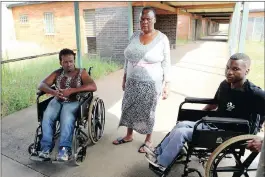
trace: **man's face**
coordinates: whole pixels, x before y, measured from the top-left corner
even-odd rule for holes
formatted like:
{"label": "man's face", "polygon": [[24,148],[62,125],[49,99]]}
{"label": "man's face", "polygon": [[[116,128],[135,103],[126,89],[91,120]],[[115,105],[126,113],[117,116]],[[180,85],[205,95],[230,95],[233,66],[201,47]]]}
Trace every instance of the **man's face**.
{"label": "man's face", "polygon": [[154,24],[156,21],[153,11],[149,10],[144,10],[143,13],[140,18],[140,22],[141,30],[144,32],[148,32],[153,30],[154,28]]}
{"label": "man's face", "polygon": [[64,55],[60,57],[62,58],[62,59],[60,63],[63,68],[66,72],[70,72],[74,70],[75,66],[75,60],[73,55]]}
{"label": "man's face", "polygon": [[244,79],[246,75],[247,75],[249,71],[249,67],[247,63],[242,60],[233,60],[229,59],[227,64],[225,72],[226,79],[228,83],[236,83]]}

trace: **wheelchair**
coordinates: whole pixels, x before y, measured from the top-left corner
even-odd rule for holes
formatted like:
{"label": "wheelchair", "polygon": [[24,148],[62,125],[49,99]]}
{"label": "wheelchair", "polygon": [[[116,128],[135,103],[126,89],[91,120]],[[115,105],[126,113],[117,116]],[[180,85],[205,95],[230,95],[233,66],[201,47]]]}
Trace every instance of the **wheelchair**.
{"label": "wheelchair", "polygon": [[[86,156],[86,150],[89,144],[89,138],[93,145],[95,144],[102,138],[104,130],[105,122],[105,109],[103,100],[96,96],[94,96],[93,92],[82,92],[77,100],[81,103],[76,113],[76,117],[74,129],[73,140],[72,156],[70,160],[74,160],[75,165],[79,165],[85,160]],[[42,121],[44,112],[47,107],[49,103],[54,97],[50,97],[45,99],[41,102],[41,97],[46,93],[39,91],[37,94],[37,119],[39,124],[36,130],[34,142],[28,146],[28,151],[31,160],[40,161],[45,161],[42,159],[38,158],[39,153],[41,149],[40,145],[40,141],[42,137]],[[60,129],[59,116],[55,124],[54,131],[54,146],[55,144],[55,140],[59,137],[60,133]],[[88,69],[88,74],[91,75],[92,66]],[[56,158],[48,160],[50,162],[55,162]],[[56,87],[51,87],[54,89]],[[86,132],[84,131],[86,128]]]}
{"label": "wheelchair", "polygon": [[[247,172],[255,171],[258,169],[250,168],[250,166],[259,153],[255,152],[246,153],[247,151],[246,146],[248,141],[259,137],[254,134],[257,134],[261,128],[262,122],[259,115],[252,115],[249,122],[249,120],[235,118],[219,117],[217,111],[208,111],[183,108],[183,105],[187,103],[196,104],[215,104],[214,99],[188,97],[179,105],[178,121],[192,121],[196,122],[193,133],[192,141],[185,144],[182,152],[177,155],[169,166],[163,171],[149,163],[149,167],[157,176],[164,177],[168,175],[171,169],[174,164],[184,164],[184,172],[181,177],[186,177],[191,173],[196,173],[201,177],[203,176],[200,171],[194,168],[189,167],[190,158],[193,156],[197,157],[205,170],[205,177],[218,177],[222,176],[241,177],[241,175],[249,176]],[[209,129],[196,129],[200,123],[206,124]],[[157,147],[159,147],[163,141],[170,133],[168,133]],[[244,157],[248,155],[244,162],[241,162],[242,157]],[[185,160],[181,161],[179,160],[184,158]]]}

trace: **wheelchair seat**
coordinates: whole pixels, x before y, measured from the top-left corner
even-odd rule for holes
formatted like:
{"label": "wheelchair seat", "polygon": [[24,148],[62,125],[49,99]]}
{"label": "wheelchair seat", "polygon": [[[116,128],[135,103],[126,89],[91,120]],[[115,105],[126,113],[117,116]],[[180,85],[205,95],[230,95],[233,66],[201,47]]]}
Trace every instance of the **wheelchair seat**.
{"label": "wheelchair seat", "polygon": [[[197,169],[193,168],[189,168],[188,164],[192,155],[198,158],[200,163],[205,164],[208,160],[208,159],[215,150],[226,142],[235,137],[243,136],[247,134],[256,134],[259,130],[259,126],[261,123],[260,119],[260,115],[256,114],[250,115],[250,118],[248,120],[240,118],[222,117],[218,111],[212,111],[198,110],[183,108],[183,105],[187,103],[204,104],[216,104],[215,99],[203,98],[198,98],[188,97],[180,104],[179,109],[177,122],[182,121],[192,121],[196,123],[193,129],[192,140],[184,145],[185,150],[187,151],[186,155],[186,160],[181,162],[184,166],[184,172],[182,177],[187,177],[189,173],[195,172],[201,177],[202,177],[201,173]],[[155,167],[151,164],[149,164],[149,168],[155,172],[158,175],[162,177],[167,176],[172,166],[177,163],[179,158],[182,154],[178,154],[174,159],[170,165],[163,171],[162,171]],[[240,143],[234,145],[230,147],[234,148],[234,150],[226,152],[233,152],[235,151],[238,155],[240,157],[244,155],[245,151],[244,145],[239,145]],[[204,124],[203,129],[197,127],[201,124]],[[164,138],[161,142],[170,134],[170,131]],[[220,158],[225,158],[225,156]],[[160,146],[160,144],[156,147]]]}
{"label": "wheelchair seat", "polygon": [[[102,138],[104,130],[105,122],[105,109],[103,100],[98,97],[99,96],[94,96],[93,92],[82,92],[78,94],[77,100],[79,101],[80,105],[75,115],[76,119],[74,123],[73,148],[73,158],[76,165],[80,165],[85,159],[86,155],[86,149],[90,143],[95,144]],[[40,145],[40,141],[42,138],[42,123],[43,115],[49,103],[54,97],[49,95],[48,97],[43,95],[47,93],[38,90],[37,95],[37,119],[39,123],[38,127],[37,127],[35,135],[34,142],[30,144],[28,148],[28,152],[30,155],[30,159],[35,160],[39,153],[41,148]],[[60,132],[60,125],[59,118],[56,122],[54,129],[54,139],[57,139]],[[90,76],[92,67],[90,67],[88,73]],[[50,87],[55,90],[55,86]],[[87,131],[83,131],[86,127]],[[88,140],[92,140],[89,142]]]}

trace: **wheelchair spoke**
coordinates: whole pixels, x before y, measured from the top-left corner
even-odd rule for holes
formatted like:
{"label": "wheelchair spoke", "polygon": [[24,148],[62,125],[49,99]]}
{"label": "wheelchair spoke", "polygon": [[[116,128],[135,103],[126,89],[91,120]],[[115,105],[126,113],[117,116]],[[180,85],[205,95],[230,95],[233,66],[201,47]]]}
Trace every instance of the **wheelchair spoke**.
{"label": "wheelchair spoke", "polygon": [[245,177],[249,177],[248,173],[244,173]]}
{"label": "wheelchair spoke", "polygon": [[235,159],[236,163],[236,164],[242,168],[244,168],[244,166],[240,159],[240,158],[235,152],[234,150],[233,153],[232,153]]}
{"label": "wheelchair spoke", "polygon": [[257,152],[252,152],[243,163],[244,167],[248,168],[251,164],[255,158],[256,158],[259,153]]}
{"label": "wheelchair spoke", "polygon": [[220,167],[216,168],[216,172],[240,172],[243,170],[238,168],[239,167],[233,166],[229,166],[227,167]]}

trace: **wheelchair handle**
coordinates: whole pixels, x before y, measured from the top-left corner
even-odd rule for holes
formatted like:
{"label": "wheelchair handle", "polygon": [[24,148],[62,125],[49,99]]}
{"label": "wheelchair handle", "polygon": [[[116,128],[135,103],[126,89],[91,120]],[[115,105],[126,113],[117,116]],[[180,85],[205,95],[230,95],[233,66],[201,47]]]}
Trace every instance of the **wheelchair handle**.
{"label": "wheelchair handle", "polygon": [[89,75],[91,75],[91,71],[93,67],[91,67],[93,66],[89,67],[88,72]]}

